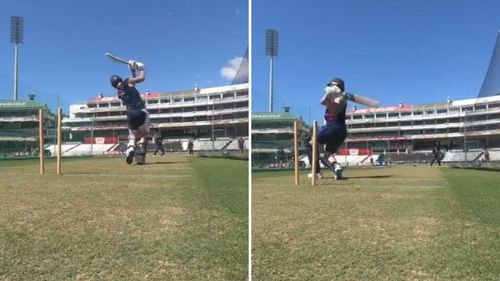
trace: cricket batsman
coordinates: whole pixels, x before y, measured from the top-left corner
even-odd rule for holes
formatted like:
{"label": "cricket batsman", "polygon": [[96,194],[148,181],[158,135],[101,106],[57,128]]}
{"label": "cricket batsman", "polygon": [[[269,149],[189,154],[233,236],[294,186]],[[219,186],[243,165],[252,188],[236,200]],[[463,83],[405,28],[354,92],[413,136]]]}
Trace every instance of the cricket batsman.
{"label": "cricket batsman", "polygon": [[[317,139],[318,143],[325,146],[325,150],[324,157],[320,159],[319,154],[318,156],[317,171],[313,171],[317,178],[321,178],[319,162],[320,160],[323,164],[323,165],[333,171],[335,179],[338,180],[342,179],[342,168],[335,158],[335,154],[344,141],[347,135],[346,123],[345,120],[346,116],[347,100],[344,94],[345,89],[345,85],[343,80],[339,78],[333,78],[324,89],[324,95],[320,101],[321,104],[325,106],[324,120],[325,124],[321,126],[318,132]],[[309,178],[313,176],[313,174],[309,174]]]}
{"label": "cricket batsman", "polygon": [[[149,135],[151,124],[149,118],[149,112],[145,109],[145,104],[140,95],[139,91],[135,88],[135,84],[145,81],[145,72],[143,63],[132,60],[129,63],[129,67],[133,72],[137,69],[141,73],[136,77],[129,77],[124,80],[118,75],[112,75],[110,79],[111,84],[117,91],[118,98],[121,99],[127,110],[127,120],[129,132],[129,140],[126,152],[126,164],[132,164],[135,154],[136,145],[140,144],[144,153],[146,152],[147,144],[147,136]],[[140,143],[136,143],[138,139]]]}

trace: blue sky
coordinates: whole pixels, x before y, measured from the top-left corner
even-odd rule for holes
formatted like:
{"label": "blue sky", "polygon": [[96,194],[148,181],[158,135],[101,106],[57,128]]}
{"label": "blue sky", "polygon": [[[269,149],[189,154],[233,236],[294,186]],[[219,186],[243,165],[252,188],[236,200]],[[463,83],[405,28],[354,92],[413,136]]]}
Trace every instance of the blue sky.
{"label": "blue sky", "polygon": [[0,8],[0,99],[11,99],[13,95],[13,80],[14,48],[10,41],[10,16],[23,16],[25,27],[24,44],[20,46],[19,89],[20,99],[26,99],[30,92],[37,94],[37,99],[48,103],[51,108],[55,107],[58,97],[64,111],[68,112],[68,104],[89,100],[101,92],[108,96],[115,94],[109,84],[111,74],[128,75],[128,70],[122,65],[112,62],[105,57],[104,52],[111,52],[126,58],[134,58],[144,62],[147,69],[147,80],[139,86],[139,90],[164,91],[191,89],[196,82],[202,87],[222,86],[230,83],[229,77],[223,77],[221,72],[224,67],[230,67],[235,58],[243,56],[248,44],[248,2],[244,0],[179,0],[173,1],[151,0],[134,1],[126,0],[101,1],[97,0],[74,1],[58,0],[1,0]]}
{"label": "blue sky", "polygon": [[467,1],[463,0],[358,0],[338,1],[316,0],[276,1],[252,0],[252,78],[253,112],[268,111],[269,60],[265,55],[265,28],[272,28],[280,31],[279,56],[275,59],[274,102],[274,111],[281,111],[283,106],[291,106],[294,113],[301,114],[305,120],[322,120],[323,108],[319,103],[323,88],[328,80],[336,76],[345,79],[347,90],[380,100],[383,106],[394,106],[401,101],[405,104],[416,104],[446,101],[449,95],[453,100],[477,97],[489,63],[500,26],[498,14],[500,10],[500,0]]}

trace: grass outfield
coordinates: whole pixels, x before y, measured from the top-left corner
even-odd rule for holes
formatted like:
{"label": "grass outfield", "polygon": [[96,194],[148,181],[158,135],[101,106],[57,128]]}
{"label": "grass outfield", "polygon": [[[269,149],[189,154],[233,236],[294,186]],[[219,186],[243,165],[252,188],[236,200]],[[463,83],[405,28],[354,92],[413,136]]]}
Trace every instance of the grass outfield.
{"label": "grass outfield", "polygon": [[0,161],[0,280],[232,280],[245,280],[248,275],[248,166],[246,161],[204,158],[169,154],[165,157],[148,158],[149,165],[139,166],[126,164],[124,158],[106,158],[64,159],[62,176],[55,175],[55,161],[46,161],[46,176],[39,175],[38,161]]}
{"label": "grass outfield", "polygon": [[301,175],[301,187],[294,187],[293,172],[253,172],[252,179],[253,280],[434,280],[500,280],[500,172],[445,168],[404,166],[388,168],[349,168],[343,173],[347,180],[335,181],[330,173],[326,179],[318,180],[318,186],[310,187],[304,170]]}

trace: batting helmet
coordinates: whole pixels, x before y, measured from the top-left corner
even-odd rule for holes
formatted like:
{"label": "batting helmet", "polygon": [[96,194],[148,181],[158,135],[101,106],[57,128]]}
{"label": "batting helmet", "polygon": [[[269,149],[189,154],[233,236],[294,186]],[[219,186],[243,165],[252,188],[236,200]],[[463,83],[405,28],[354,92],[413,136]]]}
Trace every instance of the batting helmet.
{"label": "batting helmet", "polygon": [[327,86],[331,86],[336,85],[343,91],[345,91],[345,85],[344,81],[340,78],[333,78],[327,85]]}
{"label": "batting helmet", "polygon": [[115,88],[117,88],[118,84],[122,82],[123,82],[121,77],[117,75],[112,75],[110,79],[111,85]]}

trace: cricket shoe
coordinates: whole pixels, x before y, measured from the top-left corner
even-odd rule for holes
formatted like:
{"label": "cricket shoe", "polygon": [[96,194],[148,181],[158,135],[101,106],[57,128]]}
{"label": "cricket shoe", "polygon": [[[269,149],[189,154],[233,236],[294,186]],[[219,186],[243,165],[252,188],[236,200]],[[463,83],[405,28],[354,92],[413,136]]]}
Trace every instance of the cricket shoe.
{"label": "cricket shoe", "polygon": [[131,146],[127,148],[126,155],[127,155],[126,159],[126,163],[128,164],[132,164],[135,154],[135,151],[133,146]]}
{"label": "cricket shoe", "polygon": [[[333,158],[332,160],[331,156],[328,156],[324,155],[326,156],[319,160],[323,163],[323,165],[326,167],[330,170],[331,170],[334,175],[335,180],[336,179],[340,179],[341,177],[342,168],[341,167],[337,162],[333,162]],[[340,169],[340,172],[338,172],[338,169]]]}
{"label": "cricket shoe", "polygon": [[[316,175],[316,179],[322,179],[323,177],[321,173],[317,173]],[[312,179],[313,175],[314,174],[310,173],[308,174],[308,178]]]}
{"label": "cricket shoe", "polygon": [[334,176],[336,180],[341,180],[342,178],[342,170],[343,172],[341,165],[337,163],[335,163],[333,164],[334,168],[333,166],[334,172]]}
{"label": "cricket shoe", "polygon": [[321,163],[327,168],[331,170],[333,172],[335,172],[334,165],[333,160],[332,162],[331,156],[325,155],[324,157],[320,158]]}

